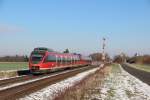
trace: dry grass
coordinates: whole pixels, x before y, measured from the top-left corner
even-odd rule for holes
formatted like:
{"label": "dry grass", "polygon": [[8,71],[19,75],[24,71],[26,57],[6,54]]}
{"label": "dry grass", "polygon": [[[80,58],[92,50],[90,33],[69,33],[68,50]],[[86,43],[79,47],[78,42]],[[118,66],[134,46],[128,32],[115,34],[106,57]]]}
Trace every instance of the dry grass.
{"label": "dry grass", "polygon": [[99,93],[99,89],[96,89],[96,87],[100,87],[103,84],[105,76],[109,74],[107,73],[109,73],[111,68],[110,66],[107,66],[102,69],[97,71],[93,74],[90,75],[81,81],[82,82],[77,83],[72,87],[65,90],[65,92],[59,94],[55,99],[56,100],[86,100],[94,94]]}
{"label": "dry grass", "polygon": [[0,71],[0,78],[7,78],[14,77],[18,75],[17,71]]}

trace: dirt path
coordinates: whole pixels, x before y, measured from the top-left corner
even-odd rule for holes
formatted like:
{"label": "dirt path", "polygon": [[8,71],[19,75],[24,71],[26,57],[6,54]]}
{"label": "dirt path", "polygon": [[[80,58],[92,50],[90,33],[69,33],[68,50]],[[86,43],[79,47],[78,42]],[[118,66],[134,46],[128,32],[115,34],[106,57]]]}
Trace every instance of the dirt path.
{"label": "dirt path", "polygon": [[145,83],[148,83],[146,84],[150,85],[150,73],[148,72],[147,72],[133,68],[126,64],[122,64],[122,67],[129,73],[133,75],[138,78]]}

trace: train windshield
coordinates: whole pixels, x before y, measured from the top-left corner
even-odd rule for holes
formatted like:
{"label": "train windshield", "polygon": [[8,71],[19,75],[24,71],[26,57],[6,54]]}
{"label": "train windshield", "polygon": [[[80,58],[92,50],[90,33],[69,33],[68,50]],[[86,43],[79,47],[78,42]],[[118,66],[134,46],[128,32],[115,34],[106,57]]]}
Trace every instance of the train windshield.
{"label": "train windshield", "polygon": [[41,61],[42,61],[43,57],[43,55],[32,55],[31,57],[32,63],[37,64]]}

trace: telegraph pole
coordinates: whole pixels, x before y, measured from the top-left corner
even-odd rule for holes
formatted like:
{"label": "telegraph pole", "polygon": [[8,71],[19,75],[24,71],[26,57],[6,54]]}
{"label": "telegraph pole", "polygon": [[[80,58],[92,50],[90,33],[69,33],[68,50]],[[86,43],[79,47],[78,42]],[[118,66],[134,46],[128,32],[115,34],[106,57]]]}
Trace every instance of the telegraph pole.
{"label": "telegraph pole", "polygon": [[104,65],[105,63],[105,58],[106,60],[105,55],[105,49],[106,43],[105,42],[106,40],[107,39],[103,38],[103,42],[102,49],[102,60]]}

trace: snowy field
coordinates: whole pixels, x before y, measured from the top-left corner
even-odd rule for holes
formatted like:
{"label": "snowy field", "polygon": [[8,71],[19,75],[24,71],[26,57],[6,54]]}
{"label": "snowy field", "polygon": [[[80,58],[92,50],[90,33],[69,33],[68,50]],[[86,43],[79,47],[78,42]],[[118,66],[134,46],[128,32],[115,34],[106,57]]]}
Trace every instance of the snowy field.
{"label": "snowy field", "polygon": [[78,82],[80,81],[90,74],[91,74],[98,70],[100,68],[94,68],[94,69],[78,74],[75,76],[62,81],[55,84],[49,86],[41,90],[36,92],[24,97],[25,98],[20,98],[20,100],[53,100],[58,94],[59,93],[65,91],[65,89],[66,89],[74,85]]}
{"label": "snowy field", "polygon": [[99,86],[99,93],[93,94],[91,98],[92,100],[94,97],[94,100],[96,99],[97,100],[150,100],[150,86],[144,83],[138,79],[131,75],[127,72],[124,70],[123,69],[119,64],[118,66],[114,66],[113,65],[112,70],[108,77],[106,77],[104,81],[104,86],[103,84],[100,88]]}
{"label": "snowy field", "polygon": [[[92,89],[98,91],[91,94],[89,98],[85,98],[84,100],[150,100],[150,86],[144,83],[138,79],[131,75],[127,72],[119,65],[113,65],[111,72],[109,74],[104,80],[103,84],[99,85],[99,86]],[[61,92],[65,91],[67,88],[72,86],[76,83],[80,81],[88,75],[95,72],[99,68],[94,68],[96,69],[91,70],[78,74],[75,76],[62,81],[45,88],[41,90],[31,94],[25,97],[20,99],[21,100],[52,100]]]}

